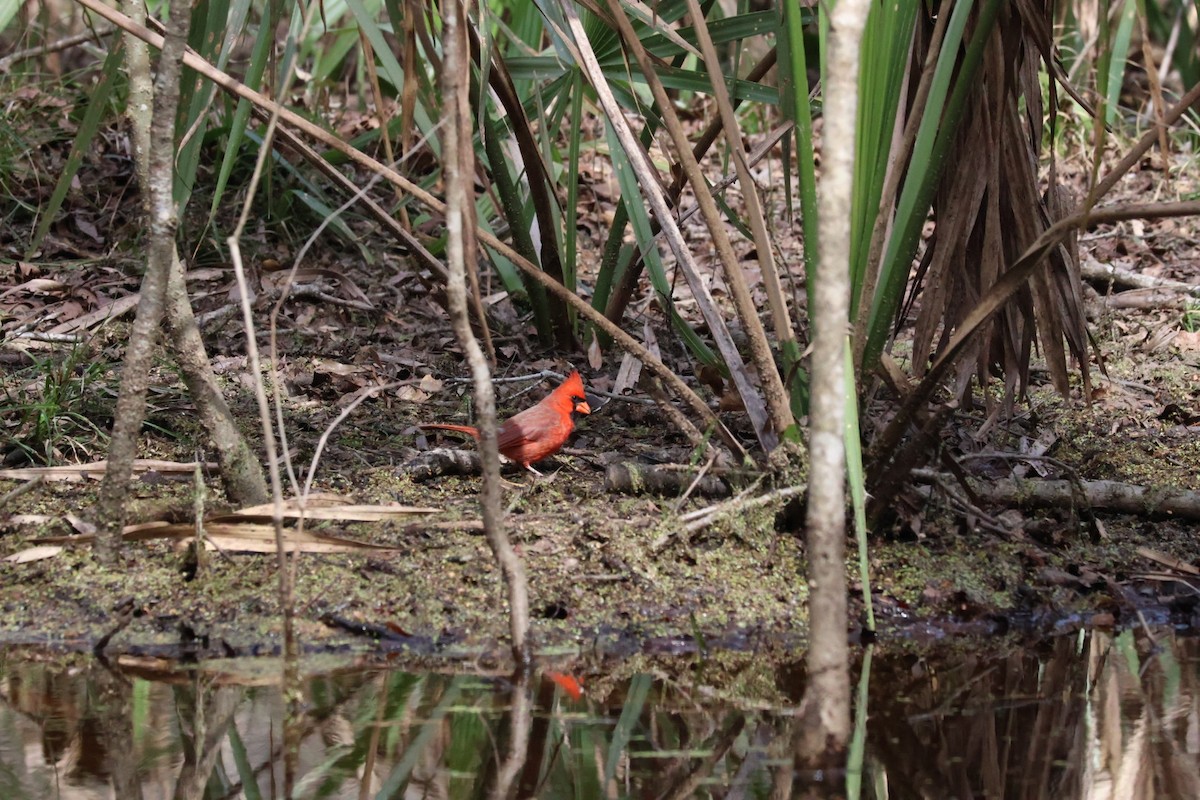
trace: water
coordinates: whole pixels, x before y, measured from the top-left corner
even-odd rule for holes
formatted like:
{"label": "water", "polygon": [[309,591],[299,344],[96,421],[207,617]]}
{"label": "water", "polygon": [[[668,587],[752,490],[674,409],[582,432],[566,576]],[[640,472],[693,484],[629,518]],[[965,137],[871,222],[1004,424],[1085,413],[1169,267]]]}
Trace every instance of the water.
{"label": "water", "polygon": [[[1140,632],[1081,633],[1019,646],[1010,641],[943,646],[923,653],[862,653],[854,672],[868,712],[850,772],[814,772],[798,767],[794,744],[802,731],[799,704],[805,684],[802,658],[778,664],[751,654],[636,660],[534,678],[518,687],[506,676],[306,664],[298,712],[289,725],[276,662],[212,662],[189,668],[151,662],[107,666],[85,656],[49,657],[26,651],[0,654],[0,798],[284,798],[289,734],[299,743],[291,762],[293,798],[482,798],[506,780],[514,787],[508,796],[550,798],[839,797],[848,792],[866,798],[1200,798],[1200,647],[1195,640]],[[584,694],[573,698],[575,678],[583,681]]]}

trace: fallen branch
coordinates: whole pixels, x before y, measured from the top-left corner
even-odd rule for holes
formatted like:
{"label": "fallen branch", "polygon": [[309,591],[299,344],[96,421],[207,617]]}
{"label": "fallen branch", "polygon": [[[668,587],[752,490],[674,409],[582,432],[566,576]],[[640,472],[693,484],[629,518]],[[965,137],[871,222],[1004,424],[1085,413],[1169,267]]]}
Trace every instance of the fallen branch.
{"label": "fallen branch", "polygon": [[400,471],[418,482],[447,475],[475,476],[482,472],[480,456],[476,451],[445,448],[435,448],[421,453],[401,467]]}
{"label": "fallen branch", "polygon": [[730,493],[729,486],[719,477],[712,475],[697,475],[696,468],[682,469],[675,465],[649,465],[628,462],[608,465],[605,477],[605,487],[607,491],[629,494],[640,494],[647,493],[665,496],[678,496],[695,483],[692,494],[709,497],[727,497]]}
{"label": "fallen branch", "polygon": [[1167,288],[1156,288],[1154,289],[1137,289],[1101,296],[1091,301],[1105,309],[1131,309],[1148,310],[1169,309],[1184,311],[1196,305],[1197,301],[1181,291]]}
{"label": "fallen branch", "polygon": [[[1073,508],[1077,500],[1085,501],[1092,509],[1157,517],[1167,516],[1200,521],[1200,492],[1174,487],[1149,487],[1112,481],[1027,480],[1001,479],[987,481],[971,480],[971,486],[981,499],[1003,505],[1022,508]],[[953,477],[929,470],[914,470],[913,477],[921,483],[936,483]]]}
{"label": "fallen branch", "polygon": [[1080,265],[1081,277],[1090,281],[1115,284],[1140,289],[1158,289],[1184,293],[1200,297],[1200,286],[1163,278],[1149,276],[1110,264],[1103,264],[1093,259],[1087,259]]}

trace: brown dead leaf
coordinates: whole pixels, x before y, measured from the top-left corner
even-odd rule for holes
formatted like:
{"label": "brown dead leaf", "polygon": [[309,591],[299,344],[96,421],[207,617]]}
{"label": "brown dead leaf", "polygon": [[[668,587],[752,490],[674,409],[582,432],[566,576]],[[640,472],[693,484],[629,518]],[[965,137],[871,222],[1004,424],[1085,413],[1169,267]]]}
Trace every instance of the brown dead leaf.
{"label": "brown dead leaf", "polygon": [[589,365],[593,370],[599,370],[603,364],[603,355],[601,346],[597,335],[593,332],[591,340],[587,349],[587,357]]}
{"label": "brown dead leaf", "polygon": [[318,359],[314,365],[314,372],[318,374],[324,374],[332,376],[346,377],[358,374],[367,370],[360,365],[350,364],[324,359]]}
{"label": "brown dead leaf", "polygon": [[1187,562],[1181,560],[1159,551],[1144,547],[1137,548],[1137,553],[1142,557],[1166,567],[1174,571],[1200,577],[1200,569]]}
{"label": "brown dead leaf", "polygon": [[[407,516],[437,513],[440,509],[435,508],[406,506],[397,504],[377,505],[362,505],[342,504],[333,506],[319,503],[315,505],[310,504],[303,512],[304,519],[350,522],[374,522],[400,519]],[[239,510],[235,512],[214,517],[211,521],[216,522],[268,518],[273,515],[273,504],[266,504]],[[293,501],[284,509],[283,517],[290,519],[300,518],[301,514],[299,507]]]}
{"label": "brown dead leaf", "polygon": [[140,294],[135,293],[108,303],[85,315],[64,321],[50,330],[49,333],[69,333],[89,329],[103,322],[121,317],[136,307],[139,301]]}
{"label": "brown dead leaf", "polygon": [[[79,482],[87,479],[100,480],[105,474],[107,467],[107,461],[99,461],[85,464],[0,470],[0,480],[27,480],[40,477],[50,481]],[[133,471],[135,475],[152,471],[167,474],[182,474],[191,475],[197,466],[196,462],[177,462],[149,459],[137,459],[134,463]],[[205,470],[216,470],[219,466],[214,462],[207,462],[202,465]]]}
{"label": "brown dead leaf", "polygon": [[59,296],[68,290],[67,285],[60,281],[46,278],[34,278],[0,293],[0,301],[12,295],[30,295]]}
{"label": "brown dead leaf", "polygon": [[23,550],[8,556],[3,559],[7,562],[18,564],[29,563],[35,561],[47,559],[57,556],[65,549],[61,546],[51,545],[41,545]]}
{"label": "brown dead leaf", "polygon": [[52,522],[58,518],[54,515],[40,514],[13,514],[6,519],[6,524],[16,527],[23,526],[32,526],[46,524]]}
{"label": "brown dead leaf", "polygon": [[[272,524],[238,522],[234,524],[222,523],[209,523],[204,526],[205,540],[217,549],[231,552],[276,553],[275,530]],[[284,537],[285,547],[291,552],[330,554],[342,553],[391,551],[395,548],[337,537],[287,530]],[[192,525],[174,525],[168,527],[162,534],[183,540],[196,534]]]}
{"label": "brown dead leaf", "polygon": [[1176,333],[1173,343],[1182,352],[1193,352],[1200,351],[1200,331],[1180,331]]}
{"label": "brown dead leaf", "polygon": [[401,401],[413,403],[422,404],[428,401],[430,394],[415,386],[409,385],[402,385],[397,389],[396,396]]}
{"label": "brown dead leaf", "polygon": [[[274,526],[269,523],[238,521],[239,522],[208,522],[204,527],[206,541],[213,547],[229,552],[276,553]],[[391,551],[395,548],[337,537],[287,529],[285,533],[285,544],[290,551],[321,554]],[[147,541],[157,539],[170,539],[183,542],[193,539],[197,533],[192,523],[174,524],[156,522],[127,526],[121,535],[124,541]],[[36,540],[39,545],[90,545],[94,539],[93,535],[46,537]]]}

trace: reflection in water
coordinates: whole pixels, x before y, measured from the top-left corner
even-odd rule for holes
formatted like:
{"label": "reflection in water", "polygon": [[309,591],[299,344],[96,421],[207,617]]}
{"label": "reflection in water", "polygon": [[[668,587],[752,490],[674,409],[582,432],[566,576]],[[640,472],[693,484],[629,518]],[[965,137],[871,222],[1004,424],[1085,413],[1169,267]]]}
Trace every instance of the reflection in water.
{"label": "reflection in water", "polygon": [[[1197,690],[1198,642],[1162,635],[1068,635],[1000,657],[875,655],[870,669],[863,769],[850,774],[845,787],[830,786],[830,775],[801,770],[792,759],[803,675],[747,655],[721,657],[724,679],[717,685],[714,668],[698,660],[660,663],[653,674],[591,677],[584,696],[576,700],[561,675],[516,681],[505,677],[349,669],[305,679],[295,797],[372,798],[544,797],[549,798],[834,797],[847,787],[867,798],[1077,798],[1127,800],[1200,797],[1200,702]],[[110,670],[88,658],[49,664],[0,655],[0,798],[282,798],[284,702],[272,669],[238,673],[227,663],[196,671]]]}
{"label": "reflection in water", "polygon": [[915,657],[877,664],[872,679],[871,720],[868,726],[868,772],[886,776],[890,797],[1083,798],[1122,800],[1200,797],[1200,694],[1197,690],[1200,652],[1195,639],[1176,640],[1168,631],[1152,639],[1126,632],[1115,637],[1096,632],[1062,637],[1002,658],[985,659],[968,656],[935,664]]}

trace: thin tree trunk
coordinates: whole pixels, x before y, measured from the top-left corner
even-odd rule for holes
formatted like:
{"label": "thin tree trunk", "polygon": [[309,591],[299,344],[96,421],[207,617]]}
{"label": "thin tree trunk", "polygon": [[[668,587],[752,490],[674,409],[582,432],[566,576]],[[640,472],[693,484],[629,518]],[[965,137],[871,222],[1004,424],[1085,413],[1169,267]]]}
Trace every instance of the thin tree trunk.
{"label": "thin tree trunk", "polygon": [[148,180],[145,187],[149,196],[149,226],[147,268],[142,282],[137,314],[129,339],[122,370],[121,386],[114,416],[114,426],[108,454],[108,466],[99,491],[96,519],[97,526],[96,553],[102,563],[112,564],[119,554],[133,462],[144,417],[149,370],[162,318],[171,261],[174,255],[174,237],[178,222],[173,197],[174,124],[179,98],[180,71],[190,20],[190,14],[180,14],[181,20],[174,26],[168,8],[165,22],[168,32],[160,60],[154,95],[154,114],[151,126]]}
{"label": "thin tree trunk", "polygon": [[167,288],[167,328],[171,338],[171,345],[191,397],[196,406],[202,427],[208,435],[215,450],[224,487],[232,502],[245,506],[265,504],[270,497],[261,462],[240,432],[227,403],[217,384],[187,293],[182,262],[174,252]]}
{"label": "thin tree trunk", "polygon": [[486,357],[470,326],[467,291],[467,270],[477,257],[472,190],[475,167],[472,137],[469,86],[470,61],[467,34],[468,17],[461,2],[453,0],[446,9],[443,34],[444,67],[442,77],[444,103],[444,151],[447,193],[446,207],[448,280],[447,296],[452,326],[465,354],[472,373],[480,435],[480,452],[483,470],[481,512],[488,541],[501,568],[508,591],[512,650],[519,669],[529,664],[530,656],[527,640],[529,625],[528,591],[523,564],[508,540],[503,511],[494,391]]}
{"label": "thin tree trunk", "polygon": [[800,756],[806,763],[826,765],[840,761],[850,733],[850,693],[845,552],[845,428],[847,332],[850,294],[849,263],[859,49],[870,4],[867,0],[840,0],[831,12],[827,80],[824,93],[824,126],[819,220],[820,260],[814,291],[813,393],[810,420],[810,477],[807,522],[811,634],[807,658],[809,681],[803,704],[804,729],[799,742]]}
{"label": "thin tree trunk", "polygon": [[[261,463],[238,429],[227,403],[219,388],[201,338],[187,293],[183,266],[176,249],[172,255],[167,287],[165,313],[171,348],[197,410],[202,427],[208,434],[215,451],[225,489],[231,500],[240,505],[255,505],[267,502],[269,495]],[[149,187],[150,117],[146,112],[153,104],[148,45],[142,39],[126,34],[125,39],[127,71],[129,76],[130,94],[127,110],[134,149],[134,160],[139,186]],[[145,24],[145,5],[127,0],[121,7],[137,24]]]}

